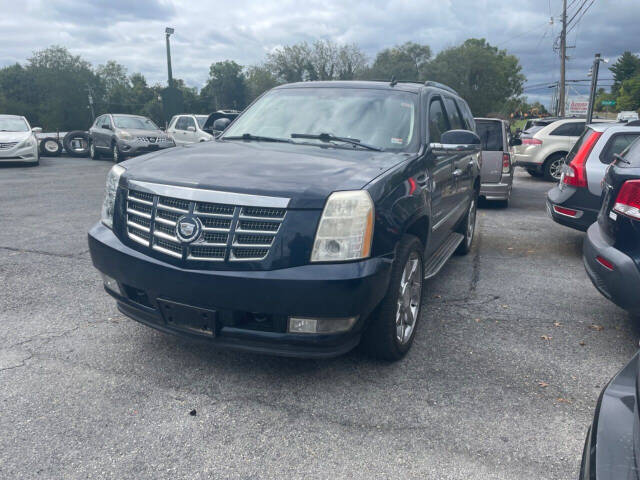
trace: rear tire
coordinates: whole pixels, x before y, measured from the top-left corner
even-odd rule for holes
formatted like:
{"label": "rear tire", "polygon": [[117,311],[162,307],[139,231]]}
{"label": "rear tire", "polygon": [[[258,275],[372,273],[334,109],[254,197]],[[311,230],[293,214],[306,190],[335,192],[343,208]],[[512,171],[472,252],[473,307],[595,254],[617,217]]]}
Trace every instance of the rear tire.
{"label": "rear tire", "polygon": [[559,181],[562,173],[562,167],[564,163],[564,159],[565,155],[561,153],[557,153],[548,157],[545,162],[543,168],[543,173],[546,180],[555,182]]}
{"label": "rear tire", "polygon": [[423,287],[423,253],[424,247],[418,238],[412,235],[403,235],[396,249],[396,258],[393,264],[387,293],[370,318],[369,323],[363,335],[363,346],[372,357],[388,361],[396,361],[404,357],[412,345],[421,311]]}

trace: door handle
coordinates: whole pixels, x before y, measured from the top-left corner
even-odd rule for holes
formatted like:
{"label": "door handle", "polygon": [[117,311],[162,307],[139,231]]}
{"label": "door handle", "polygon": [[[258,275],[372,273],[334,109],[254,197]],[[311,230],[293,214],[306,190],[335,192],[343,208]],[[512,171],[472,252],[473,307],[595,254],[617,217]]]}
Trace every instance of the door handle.
{"label": "door handle", "polygon": [[461,176],[463,174],[463,170],[461,169],[456,169],[455,171],[454,169],[453,176],[456,177]]}

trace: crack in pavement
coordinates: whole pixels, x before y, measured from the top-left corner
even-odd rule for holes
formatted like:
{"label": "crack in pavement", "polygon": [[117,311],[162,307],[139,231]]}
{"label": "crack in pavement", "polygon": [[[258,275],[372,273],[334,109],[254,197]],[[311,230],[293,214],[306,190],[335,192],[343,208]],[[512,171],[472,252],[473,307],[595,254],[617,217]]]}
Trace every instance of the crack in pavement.
{"label": "crack in pavement", "polygon": [[67,254],[28,249],[15,248],[15,247],[0,246],[0,250],[5,250],[14,252],[19,253],[28,253],[41,255],[52,256],[62,258],[76,258],[81,256],[89,252],[89,249],[82,250],[81,252],[72,254]]}

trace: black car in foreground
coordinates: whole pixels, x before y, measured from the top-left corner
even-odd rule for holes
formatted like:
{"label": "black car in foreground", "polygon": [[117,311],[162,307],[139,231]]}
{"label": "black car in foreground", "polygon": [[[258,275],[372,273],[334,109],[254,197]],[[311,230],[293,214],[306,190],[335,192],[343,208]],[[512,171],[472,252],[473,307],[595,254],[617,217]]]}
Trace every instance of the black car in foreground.
{"label": "black car in foreground", "polygon": [[593,422],[588,431],[581,464],[579,480],[636,480],[640,477],[638,467],[640,460],[640,411],[638,407],[638,385],[640,370],[638,364],[640,357],[637,353],[630,362],[611,380],[601,393],[597,402]]}
{"label": "black car in foreground", "polygon": [[261,97],[238,117],[219,139],[132,159],[114,167],[109,174],[101,221],[88,234],[93,265],[102,273],[105,286],[125,315],[159,330],[208,340],[215,345],[288,356],[327,357],[346,353],[362,340],[374,355],[388,360],[400,359],[410,348],[420,314],[423,280],[436,274],[453,252],[468,253],[474,237],[479,186],[480,142],[469,107],[454,91],[438,83],[308,82],[277,87]]}
{"label": "black car in foreground", "polygon": [[636,140],[622,155],[617,155],[614,161],[607,170],[603,184],[603,203],[597,221],[588,229],[583,254],[586,270],[593,283],[601,293],[619,306],[635,314],[640,315],[640,140]]}

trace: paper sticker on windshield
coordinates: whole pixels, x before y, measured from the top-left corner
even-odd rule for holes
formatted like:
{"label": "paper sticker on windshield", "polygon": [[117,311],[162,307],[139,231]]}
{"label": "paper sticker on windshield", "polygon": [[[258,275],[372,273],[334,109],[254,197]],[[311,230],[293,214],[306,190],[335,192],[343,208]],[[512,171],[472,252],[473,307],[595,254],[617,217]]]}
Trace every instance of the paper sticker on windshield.
{"label": "paper sticker on windshield", "polygon": [[392,136],[391,141],[391,143],[396,144],[403,144],[403,139],[401,138],[393,138]]}

